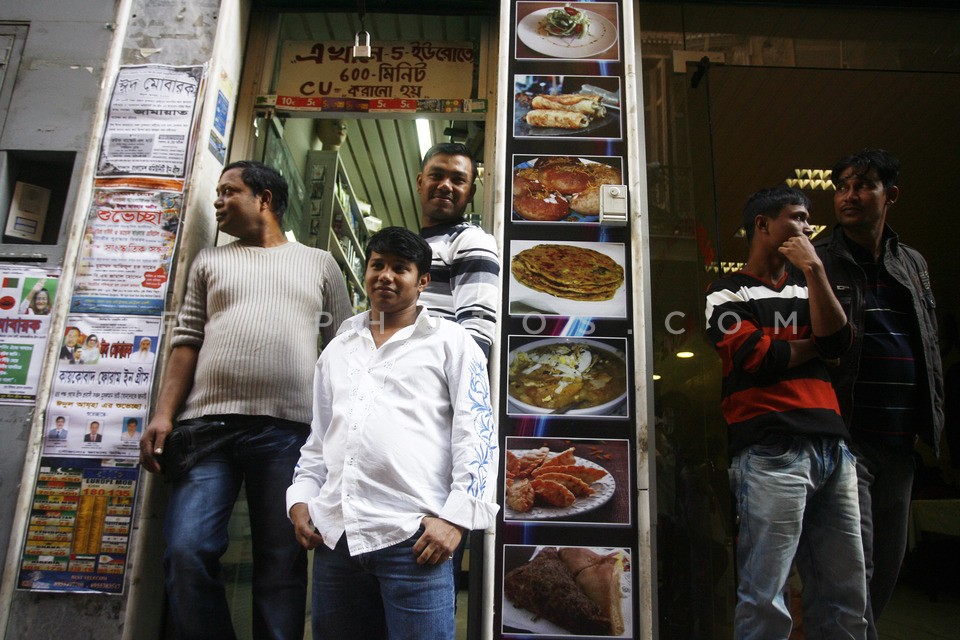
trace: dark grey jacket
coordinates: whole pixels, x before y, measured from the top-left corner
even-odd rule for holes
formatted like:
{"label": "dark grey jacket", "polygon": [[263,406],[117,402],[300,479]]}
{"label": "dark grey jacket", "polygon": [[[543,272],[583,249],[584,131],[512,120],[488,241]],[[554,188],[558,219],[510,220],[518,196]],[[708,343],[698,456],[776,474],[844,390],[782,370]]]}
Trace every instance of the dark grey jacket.
{"label": "dark grey jacket", "polygon": [[[939,454],[939,442],[944,422],[944,383],[935,312],[935,303],[926,261],[919,252],[899,242],[897,234],[886,225],[883,234],[884,249],[882,253],[883,264],[889,274],[909,290],[922,344],[919,382],[924,385],[922,398],[930,398],[920,406],[921,414],[918,428],[919,436]],[[831,236],[817,240],[814,244],[824,266],[833,290],[855,331],[853,347],[842,357],[840,367],[830,367],[831,378],[836,390],[841,411],[849,427],[853,404],[853,384],[858,374],[863,338],[865,274],[848,250],[841,227],[836,226]]]}

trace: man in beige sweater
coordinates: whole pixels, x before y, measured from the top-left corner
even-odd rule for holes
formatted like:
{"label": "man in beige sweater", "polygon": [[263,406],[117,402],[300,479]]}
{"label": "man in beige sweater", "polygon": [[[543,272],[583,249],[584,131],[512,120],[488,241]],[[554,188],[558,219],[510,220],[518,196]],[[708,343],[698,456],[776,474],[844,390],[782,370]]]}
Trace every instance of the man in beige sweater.
{"label": "man in beige sweater", "polygon": [[[218,230],[237,238],[235,243],[201,250],[193,264],[160,391],[141,441],[141,462],[149,472],[163,472],[171,482],[164,532],[167,546],[164,556],[167,590],[178,637],[207,640],[235,637],[220,572],[220,558],[228,546],[227,523],[242,483],[245,487],[253,542],[253,630],[255,638],[302,639],[306,596],[306,557],[284,512],[285,492],[309,430],[313,368],[318,354],[318,328],[327,343],[351,310],[342,273],[330,253],[287,241],[280,224],[287,202],[287,183],[276,171],[259,163],[244,161],[227,165],[219,180],[215,205]],[[188,463],[174,470],[172,460],[163,458],[164,443],[172,432],[189,433]]]}

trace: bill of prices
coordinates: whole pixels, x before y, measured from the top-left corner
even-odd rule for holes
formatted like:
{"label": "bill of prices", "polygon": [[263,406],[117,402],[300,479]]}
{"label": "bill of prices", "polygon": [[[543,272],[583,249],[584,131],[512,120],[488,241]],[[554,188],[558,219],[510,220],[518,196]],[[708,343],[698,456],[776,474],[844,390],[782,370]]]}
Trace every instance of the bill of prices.
{"label": "bill of prices", "polygon": [[91,460],[60,458],[42,458],[39,470],[21,560],[17,585],[19,589],[37,591],[122,593],[138,482],[138,468],[131,463],[127,466]]}

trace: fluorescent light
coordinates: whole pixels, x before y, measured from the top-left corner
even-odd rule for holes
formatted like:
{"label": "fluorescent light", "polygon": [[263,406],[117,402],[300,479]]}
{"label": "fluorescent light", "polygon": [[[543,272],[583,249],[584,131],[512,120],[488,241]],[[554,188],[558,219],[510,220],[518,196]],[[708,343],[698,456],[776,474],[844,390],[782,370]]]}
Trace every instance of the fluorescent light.
{"label": "fluorescent light", "polygon": [[415,120],[421,159],[425,156],[427,151],[434,145],[431,127],[429,121],[426,119],[419,118]]}

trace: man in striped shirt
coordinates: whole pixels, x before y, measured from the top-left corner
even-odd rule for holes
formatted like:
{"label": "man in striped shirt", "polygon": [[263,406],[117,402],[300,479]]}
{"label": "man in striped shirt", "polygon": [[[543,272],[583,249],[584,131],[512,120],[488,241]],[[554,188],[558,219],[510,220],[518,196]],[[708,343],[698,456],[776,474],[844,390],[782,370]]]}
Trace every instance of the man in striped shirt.
{"label": "man in striped shirt", "polygon": [[[466,329],[489,361],[490,353],[496,330],[496,316],[499,300],[500,259],[495,238],[479,227],[465,220],[465,212],[476,191],[477,166],[465,145],[457,143],[439,143],[430,148],[424,155],[416,182],[421,204],[421,235],[432,248],[431,278],[418,301],[432,314],[458,323]],[[473,547],[479,550],[480,534],[473,532],[462,540],[454,555],[453,562],[455,592],[459,587],[462,559],[468,539],[474,539]]]}
{"label": "man in striped shirt", "polygon": [[943,424],[943,379],[934,301],[927,264],[919,252],[899,242],[898,236],[885,222],[900,193],[898,185],[899,160],[885,150],[865,150],[841,159],[833,169],[834,205],[838,223],[831,236],[815,243],[835,293],[855,329],[854,345],[831,374],[843,415],[849,427],[858,468],[862,533],[868,584],[868,638],[877,639],[875,623],[892,596],[906,548],[909,511],[914,473],[913,447],[918,437],[937,452]]}
{"label": "man in striped shirt", "polygon": [[[864,612],[866,601],[863,554],[859,536],[859,515],[855,461],[846,444],[847,433],[824,361],[834,361],[851,346],[851,329],[809,239],[809,199],[800,191],[783,186],[759,191],[748,199],[744,212],[744,228],[750,245],[748,262],[743,270],[720,279],[709,286],[706,301],[707,333],[721,355],[723,375],[721,409],[728,426],[731,486],[735,494],[739,525],[737,544],[738,585],[734,635],[738,640],[788,638],[793,622],[782,593],[794,560],[803,582],[805,627],[825,637],[864,639],[866,631]],[[799,274],[786,271],[788,262]]]}
{"label": "man in striped shirt", "polygon": [[460,143],[441,143],[431,148],[424,156],[416,182],[421,204],[421,235],[432,247],[431,281],[419,300],[432,314],[457,322],[467,329],[488,358],[494,337],[499,295],[500,260],[495,239],[477,226],[465,220],[465,210],[475,194],[477,168],[467,148]]}

